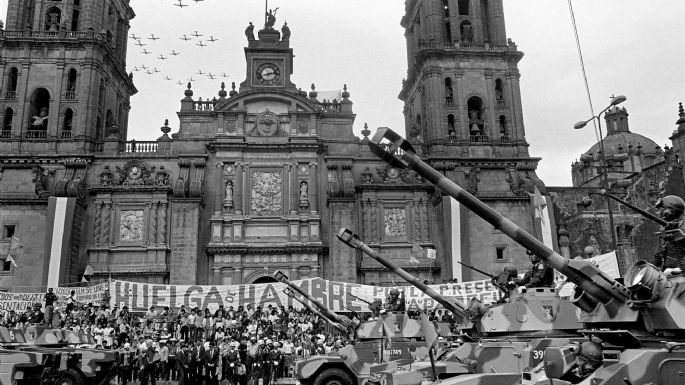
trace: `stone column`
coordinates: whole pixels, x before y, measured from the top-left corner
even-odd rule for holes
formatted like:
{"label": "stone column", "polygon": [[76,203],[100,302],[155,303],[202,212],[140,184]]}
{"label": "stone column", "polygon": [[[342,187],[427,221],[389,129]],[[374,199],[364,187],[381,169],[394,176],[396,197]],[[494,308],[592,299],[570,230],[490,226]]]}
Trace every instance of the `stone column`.
{"label": "stone column", "polygon": [[298,199],[299,195],[298,178],[298,165],[296,162],[286,166],[286,170],[289,169],[290,173],[289,196],[289,205],[291,214],[297,214],[298,210]]}
{"label": "stone column", "polygon": [[483,133],[489,136],[490,141],[496,139],[494,138],[499,138],[499,130],[498,126],[495,122],[497,121],[496,115],[495,104],[495,97],[493,77],[493,73],[489,71],[486,71],[485,76],[485,80],[487,92],[487,99],[489,100],[484,101],[484,105],[487,105],[486,112],[487,110],[487,115],[484,119],[484,121],[487,121],[489,126],[487,130]]}
{"label": "stone column", "polygon": [[215,199],[214,203],[215,205],[214,212],[214,216],[218,217],[222,215],[222,209],[224,188],[223,175],[224,166],[223,162],[216,162],[216,184]]}
{"label": "stone column", "polygon": [[93,234],[93,246],[99,246],[100,243],[102,219],[102,211],[103,201],[96,201],[95,206],[95,216],[93,225],[94,229]]}
{"label": "stone column", "polygon": [[243,268],[242,266],[238,266],[233,268],[233,284],[242,284],[242,278]]}
{"label": "stone column", "polygon": [[158,208],[159,202],[151,202],[149,207],[150,217],[149,215],[150,221],[150,226],[148,236],[148,244],[150,245],[156,243],[158,230],[157,215],[158,217]]}
{"label": "stone column", "polygon": [[243,206],[243,193],[244,187],[243,168],[243,164],[237,162],[235,165],[235,173],[234,196],[234,202],[235,214],[240,215],[242,214]]}
{"label": "stone column", "polygon": [[316,265],[311,267],[310,278],[319,277],[319,265]]}
{"label": "stone column", "polygon": [[112,206],[112,202],[107,202],[105,205],[105,209],[103,214],[103,218],[102,235],[100,244],[104,246],[110,246],[110,230],[112,218],[111,212]]}
{"label": "stone column", "polygon": [[[298,267],[291,265],[289,268],[289,280],[291,280],[291,281],[299,279],[298,272]],[[294,261],[290,262],[294,264],[296,262]],[[293,258],[294,259],[295,259],[294,255]]]}
{"label": "stone column", "polygon": [[165,201],[161,201],[158,207],[159,211],[159,226],[157,234],[157,245],[166,245],[166,228],[167,202]]}
{"label": "stone column", "polygon": [[212,267],[213,277],[213,281],[215,285],[219,285],[222,284],[221,279],[221,268],[219,267]]}
{"label": "stone column", "polygon": [[309,201],[310,209],[311,213],[315,215],[318,214],[318,185],[317,183],[318,179],[317,166],[317,162],[310,162],[309,165]]}

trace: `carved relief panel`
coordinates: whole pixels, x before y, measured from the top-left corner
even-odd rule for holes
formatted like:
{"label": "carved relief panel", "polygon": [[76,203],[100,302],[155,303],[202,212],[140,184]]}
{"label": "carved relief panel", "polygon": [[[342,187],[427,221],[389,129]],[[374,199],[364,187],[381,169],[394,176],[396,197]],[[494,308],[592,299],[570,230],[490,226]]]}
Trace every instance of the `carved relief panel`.
{"label": "carved relief panel", "polygon": [[383,212],[384,230],[384,235],[386,239],[406,239],[407,233],[407,221],[406,210],[403,208],[393,207],[395,208],[384,208]]}
{"label": "carved relief panel", "polygon": [[283,196],[282,192],[284,188],[283,183],[283,176],[280,171],[254,170],[251,175],[252,183],[251,196],[250,194],[251,204],[251,211],[256,214],[260,215],[281,214],[283,209]]}
{"label": "carved relief panel", "polygon": [[143,238],[144,220],[144,210],[122,210],[120,213],[120,218],[119,222],[120,224],[119,233],[121,241],[142,242]]}

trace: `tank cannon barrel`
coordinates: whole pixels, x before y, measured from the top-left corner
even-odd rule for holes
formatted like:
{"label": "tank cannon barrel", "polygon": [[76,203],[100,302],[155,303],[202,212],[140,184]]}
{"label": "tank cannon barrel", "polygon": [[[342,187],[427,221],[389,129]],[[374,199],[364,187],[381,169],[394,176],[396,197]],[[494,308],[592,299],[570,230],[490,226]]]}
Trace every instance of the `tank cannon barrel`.
{"label": "tank cannon barrel", "polygon": [[445,176],[421,160],[410,143],[389,128],[379,128],[368,144],[372,152],[393,167],[404,169],[409,168],[442,191],[448,194],[463,205],[511,238],[520,245],[534,253],[555,269],[568,277],[568,279],[590,296],[606,305],[613,302],[625,303],[629,296],[629,292],[627,288],[586,261],[569,261],[490,207],[482,202]]}
{"label": "tank cannon barrel", "polygon": [[465,309],[458,304],[449,301],[427,285],[395,264],[382,257],[365,244],[358,236],[348,229],[342,228],[337,235],[338,239],[350,247],[360,250],[383,265],[390,270],[414,286],[439,303],[444,307],[462,319],[466,317]]}
{"label": "tank cannon barrel", "polygon": [[347,334],[348,329],[340,323],[334,321],[319,311],[317,310],[304,300],[302,300],[296,297],[294,292],[289,288],[284,289],[284,294],[285,294],[296,301],[300,303],[307,309],[314,314],[323,319],[332,326],[341,331]]}
{"label": "tank cannon barrel", "polygon": [[662,226],[666,226],[669,222],[655,215],[637,207],[626,201],[621,199],[614,195],[610,193],[605,189],[601,189],[599,194],[607,197],[630,208],[645,217]]}
{"label": "tank cannon barrel", "polygon": [[278,270],[273,276],[279,281],[285,284],[308,300],[318,308],[327,318],[348,328],[352,326],[351,322],[332,311],[327,307],[307,293],[298,286],[292,283],[285,274]]}

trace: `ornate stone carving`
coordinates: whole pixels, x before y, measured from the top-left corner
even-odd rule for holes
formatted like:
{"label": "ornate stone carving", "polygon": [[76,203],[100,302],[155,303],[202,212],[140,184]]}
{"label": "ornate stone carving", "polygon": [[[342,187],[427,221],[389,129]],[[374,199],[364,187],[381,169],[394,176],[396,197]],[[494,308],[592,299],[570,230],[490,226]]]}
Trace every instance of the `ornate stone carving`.
{"label": "ornate stone carving", "polygon": [[298,168],[298,175],[305,176],[309,174],[309,166],[308,168],[307,164],[300,164]]}
{"label": "ornate stone carving", "polygon": [[267,110],[259,114],[256,119],[256,133],[254,129],[252,134],[256,136],[276,136],[279,132],[279,127],[278,116],[274,113],[267,109]]}
{"label": "ornate stone carving", "polygon": [[143,210],[127,210],[125,211],[121,211],[120,218],[120,240],[125,241],[142,241],[144,224],[143,223],[143,217],[144,213]]}
{"label": "ornate stone carving", "polygon": [[228,208],[233,207],[233,181],[229,180],[226,182],[225,191],[225,197],[223,203],[224,207]]}
{"label": "ornate stone carving", "polygon": [[370,184],[374,182],[373,178],[373,174],[368,167],[361,173],[362,180],[362,184]]}
{"label": "ornate stone carving", "polygon": [[170,176],[168,172],[165,170],[164,166],[160,166],[159,170],[156,172],[155,177],[155,184],[159,186],[168,186],[169,184],[169,180]]}
{"label": "ornate stone carving", "polygon": [[310,133],[309,132],[309,122],[308,122],[304,120],[299,120],[298,123],[298,132],[302,134]]}
{"label": "ornate stone carving", "polygon": [[299,193],[299,206],[304,209],[306,209],[309,205],[309,200],[308,183],[305,181],[301,181],[299,187],[300,192]]}
{"label": "ornate stone carving", "polygon": [[150,170],[141,160],[131,160],[125,164],[123,168],[116,166],[116,170],[119,176],[118,179],[122,185],[128,186],[135,185],[151,185],[155,184],[154,180],[151,177],[155,170],[154,165]]}
{"label": "ornate stone carving", "polygon": [[236,132],[236,121],[234,120],[229,120],[225,122],[225,131],[230,134],[232,134]]}
{"label": "ornate stone carving", "polygon": [[406,237],[406,213],[405,209],[399,208],[384,208],[384,214],[385,234],[386,236],[395,238],[400,237]]}
{"label": "ornate stone carving", "polygon": [[[34,170],[35,176],[33,181],[35,184],[35,190],[34,188],[35,194],[39,197],[46,197],[49,195],[48,186],[48,172],[44,168],[40,166],[35,166],[33,172]],[[0,176],[1,178],[1,171]]]}
{"label": "ornate stone carving", "polygon": [[252,211],[259,212],[279,212],[282,208],[282,175],[277,172],[265,172],[253,171],[252,176],[253,187],[251,194],[251,205]]}
{"label": "ornate stone carving", "polygon": [[114,179],[114,175],[112,171],[110,170],[110,166],[106,165],[104,168],[102,173],[100,173],[99,178],[99,183],[103,186],[110,186],[112,183]]}

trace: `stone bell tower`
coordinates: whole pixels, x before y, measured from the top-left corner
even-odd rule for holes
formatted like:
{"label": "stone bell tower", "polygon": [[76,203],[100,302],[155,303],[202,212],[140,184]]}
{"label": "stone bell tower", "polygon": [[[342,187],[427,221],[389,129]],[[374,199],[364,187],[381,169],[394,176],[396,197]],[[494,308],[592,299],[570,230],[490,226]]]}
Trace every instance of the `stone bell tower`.
{"label": "stone bell tower", "polygon": [[7,154],[32,152],[68,154],[86,153],[101,149],[103,141],[121,142],[126,138],[130,96],[137,92],[130,75],[125,73],[125,59],[129,22],[135,15],[127,0],[99,1],[64,0],[9,0],[6,26],[0,33],[0,70],[3,74],[0,78],[0,152]]}
{"label": "stone bell tower", "polygon": [[[506,35],[502,0],[406,0],[406,12],[401,22],[405,30],[408,60],[408,74],[399,96],[404,103],[405,126],[408,139],[424,152],[424,157],[450,178],[533,234],[542,235],[534,217],[531,197],[536,188],[544,194],[544,186],[534,173],[540,158],[530,158],[524,130],[517,64],[524,55]],[[464,271],[463,278],[457,261],[463,260],[486,269],[500,270],[504,264],[511,263],[525,267],[528,263],[523,249],[484,221],[449,198],[434,199],[436,218],[450,224],[451,232],[445,230],[442,254],[445,266],[456,278],[471,279],[476,277]]]}

